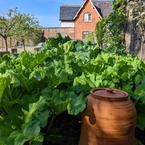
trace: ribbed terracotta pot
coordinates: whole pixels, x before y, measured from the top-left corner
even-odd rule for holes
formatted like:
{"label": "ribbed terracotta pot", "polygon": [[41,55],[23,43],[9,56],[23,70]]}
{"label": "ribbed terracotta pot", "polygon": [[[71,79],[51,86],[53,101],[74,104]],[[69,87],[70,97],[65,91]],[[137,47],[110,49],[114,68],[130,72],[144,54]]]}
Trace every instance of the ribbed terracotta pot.
{"label": "ribbed terracotta pot", "polygon": [[131,100],[128,99],[128,95],[127,93],[120,90],[107,88],[101,88],[103,89],[98,89],[92,90],[89,96],[88,95],[88,100],[87,107],[82,116],[82,125],[80,138],[79,145],[133,145],[134,139],[135,128],[136,116],[136,111],[134,106]]}

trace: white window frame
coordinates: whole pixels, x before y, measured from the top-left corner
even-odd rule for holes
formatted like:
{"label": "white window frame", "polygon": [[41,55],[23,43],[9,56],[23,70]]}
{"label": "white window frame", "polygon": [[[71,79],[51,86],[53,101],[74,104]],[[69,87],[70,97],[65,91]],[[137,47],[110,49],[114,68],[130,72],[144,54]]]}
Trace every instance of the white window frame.
{"label": "white window frame", "polygon": [[84,22],[92,22],[92,14],[88,12],[84,14]]}

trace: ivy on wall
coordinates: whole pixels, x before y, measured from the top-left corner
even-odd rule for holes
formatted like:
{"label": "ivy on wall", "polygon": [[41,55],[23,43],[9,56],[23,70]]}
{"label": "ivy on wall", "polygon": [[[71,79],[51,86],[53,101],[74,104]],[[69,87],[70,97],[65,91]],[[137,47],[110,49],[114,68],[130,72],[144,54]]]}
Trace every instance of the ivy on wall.
{"label": "ivy on wall", "polygon": [[124,0],[114,0],[112,6],[113,4],[113,10],[111,14],[107,17],[102,19],[96,26],[96,40],[99,46],[104,49],[106,48],[106,51],[113,52],[121,54],[125,52],[125,49],[129,52],[133,54],[138,55],[141,59],[145,59],[145,57],[143,57],[145,53],[145,5],[142,0],[128,0],[130,1]]}
{"label": "ivy on wall", "polygon": [[124,38],[124,28],[126,24],[126,20],[125,9],[127,2],[126,4],[126,0],[115,0],[113,3],[113,10],[111,14],[107,17],[102,19],[103,20],[98,23],[97,22],[96,29],[96,39],[99,46],[103,48],[108,48],[111,52],[111,50],[115,52],[117,51],[117,52],[121,53],[123,52],[125,47]]}

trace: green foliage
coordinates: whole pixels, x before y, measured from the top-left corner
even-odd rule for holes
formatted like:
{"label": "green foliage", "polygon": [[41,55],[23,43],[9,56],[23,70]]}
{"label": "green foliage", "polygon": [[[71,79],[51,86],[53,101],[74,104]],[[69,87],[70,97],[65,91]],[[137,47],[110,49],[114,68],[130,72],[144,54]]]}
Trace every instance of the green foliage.
{"label": "green foliage", "polygon": [[121,89],[128,92],[131,98],[136,104],[138,115],[138,122],[137,126],[143,130],[145,127],[143,113],[142,111],[145,106],[145,101],[144,97],[145,91],[145,64],[138,59],[129,55],[127,57],[114,54],[104,53],[95,45],[90,43],[85,43],[81,41],[72,41],[67,37],[63,38],[59,33],[56,38],[48,39],[43,49],[37,53],[33,54],[26,52],[16,55],[5,56],[0,59],[0,144],[5,145],[24,145],[27,141],[30,145],[37,144],[42,145],[45,135],[49,130],[56,116],[66,111],[72,115],[76,115],[82,112],[86,106],[86,97],[91,89],[98,87],[113,87]]}
{"label": "green foliage", "polygon": [[29,14],[21,13],[16,9],[9,9],[7,14],[1,15],[0,18],[0,35],[5,41],[6,50],[8,50],[8,47],[7,40],[10,36],[10,38],[14,38],[15,40],[20,41],[24,43],[27,40],[31,40],[35,42],[37,42],[39,40],[40,34],[39,26],[38,22],[35,17]]}
{"label": "green foliage", "polygon": [[96,39],[98,44],[101,48],[105,49],[106,52],[113,52],[119,54],[125,54],[125,50],[124,35],[124,29],[126,22],[125,12],[126,0],[114,0],[113,3],[113,10],[111,14],[107,17],[102,19],[101,21],[97,23],[96,28]]}
{"label": "green foliage", "polygon": [[36,43],[40,42],[41,30],[40,32],[38,21],[35,17],[29,14],[22,13],[18,13],[18,15],[17,22],[13,31],[12,36],[14,38],[19,42],[21,42],[25,43],[25,41],[29,41],[30,40],[35,43]]}
{"label": "green foliage", "polygon": [[89,61],[91,57],[95,57],[97,54],[94,53],[98,48],[92,45],[89,46],[88,44],[84,45],[82,41],[72,41],[67,37],[63,38],[59,33],[56,38],[52,38],[47,41],[45,45],[43,50],[35,54],[24,52],[18,55],[5,56],[2,58],[0,58],[0,138],[1,144],[6,145],[22,145],[27,141],[31,144],[42,144],[44,138],[44,134],[40,131],[52,123],[47,120],[52,117],[54,118],[58,115],[67,110],[69,114],[76,115],[84,110],[85,106],[86,98],[86,92],[82,92],[77,88],[73,86],[74,77],[79,76],[81,70],[78,72],[79,65],[83,65],[85,62]]}
{"label": "green foliage", "polygon": [[48,39],[46,45],[44,46],[48,49],[50,47],[56,47],[60,44],[62,44],[70,40],[71,40],[69,36],[61,37],[63,36],[59,33],[57,33],[56,36],[57,37],[51,38]]}
{"label": "green foliage", "polygon": [[17,9],[11,10],[13,9],[10,9],[7,14],[4,14],[0,16],[0,36],[5,40],[5,44],[6,50],[7,52],[8,50],[7,38],[11,36],[12,34],[12,32],[15,28],[15,26],[18,20],[18,16]]}
{"label": "green foliage", "polygon": [[87,42],[92,42],[93,44],[94,40],[94,33],[93,32],[89,32],[85,40]]}
{"label": "green foliage", "polygon": [[137,139],[135,139],[135,143],[133,144],[138,145],[143,145],[142,142]]}

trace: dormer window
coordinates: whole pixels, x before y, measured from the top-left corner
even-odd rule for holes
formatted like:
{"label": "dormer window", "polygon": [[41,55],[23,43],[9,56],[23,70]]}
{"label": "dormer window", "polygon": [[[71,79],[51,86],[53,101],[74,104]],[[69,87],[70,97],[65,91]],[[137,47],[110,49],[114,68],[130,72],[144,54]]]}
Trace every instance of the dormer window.
{"label": "dormer window", "polygon": [[91,13],[85,13],[84,16],[84,22],[91,22],[92,21],[92,17]]}

